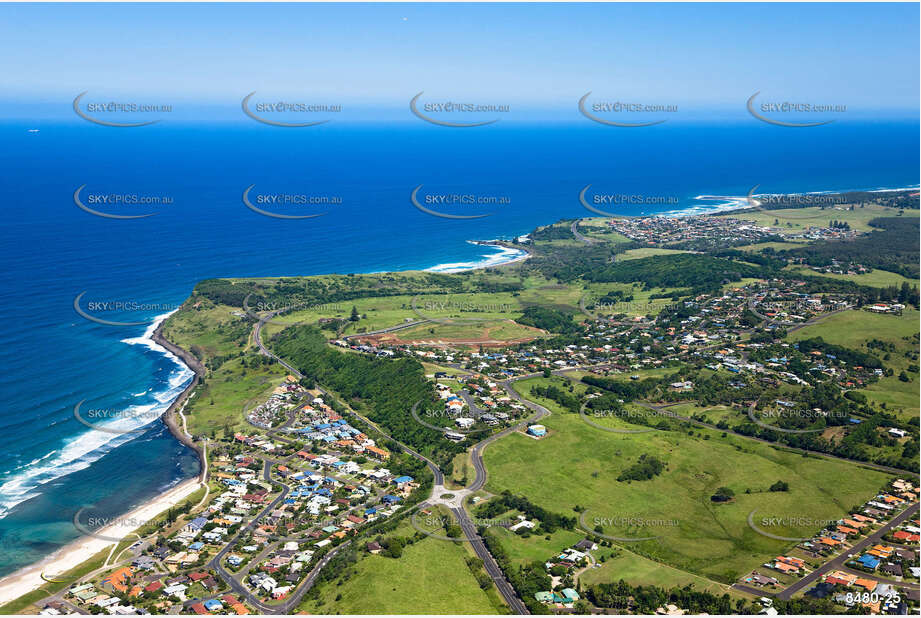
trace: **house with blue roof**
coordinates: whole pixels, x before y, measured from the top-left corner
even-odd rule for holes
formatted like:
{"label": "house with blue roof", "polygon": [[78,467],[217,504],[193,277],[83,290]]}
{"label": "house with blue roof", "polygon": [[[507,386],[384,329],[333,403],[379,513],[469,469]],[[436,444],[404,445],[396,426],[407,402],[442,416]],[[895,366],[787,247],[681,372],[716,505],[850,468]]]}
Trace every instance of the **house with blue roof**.
{"label": "house with blue roof", "polygon": [[389,494],[382,497],[381,501],[387,504],[394,504],[400,502],[401,498]]}
{"label": "house with blue roof", "polygon": [[413,477],[407,476],[406,475],[395,478],[392,482],[399,487],[406,484],[413,482]]}
{"label": "house with blue roof", "polygon": [[211,599],[203,602],[204,607],[209,611],[217,611],[223,609],[223,604],[219,600],[215,599]]}
{"label": "house with blue roof", "polygon": [[871,570],[876,570],[879,565],[881,561],[877,558],[869,554],[864,554],[856,561],[862,566]]}

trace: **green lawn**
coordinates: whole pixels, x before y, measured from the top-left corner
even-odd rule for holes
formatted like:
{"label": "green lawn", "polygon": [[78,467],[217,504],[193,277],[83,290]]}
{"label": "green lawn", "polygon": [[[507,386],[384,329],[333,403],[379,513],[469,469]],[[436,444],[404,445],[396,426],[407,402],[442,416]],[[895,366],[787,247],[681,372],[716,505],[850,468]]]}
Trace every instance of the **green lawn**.
{"label": "green lawn", "polygon": [[[465,543],[454,543],[431,538],[426,538],[406,547],[400,559],[365,554],[349,571],[354,573],[343,583],[341,577],[335,581],[323,584],[320,589],[320,599],[306,599],[298,609],[311,613],[340,614],[487,614],[504,613],[504,606],[493,589],[486,591],[482,590],[464,560],[470,550]],[[397,532],[400,536],[409,536],[415,531],[407,525],[402,525]]]}
{"label": "green lawn", "polygon": [[[515,433],[492,445],[484,454],[490,474],[487,489],[495,493],[507,489],[522,494],[547,509],[573,516],[575,506],[586,508],[585,521],[589,528],[601,523],[605,535],[635,538],[657,536],[656,540],[624,543],[631,551],[697,575],[727,583],[791,545],[759,535],[747,525],[747,515],[756,509],[759,517],[840,517],[853,505],[866,499],[888,480],[886,475],[846,463],[817,458],[807,458],[739,437],[721,437],[721,432],[695,428],[693,432],[658,431],[636,434],[618,434],[599,430],[572,414],[562,414],[555,402],[534,398],[556,413],[542,421],[550,431],[546,438],[537,441]],[[616,477],[643,454],[665,460],[668,470],[649,481],[617,482]],[[733,502],[716,505],[709,498],[721,485],[731,488],[737,496]],[[776,527],[770,531],[783,536],[798,536],[817,531]],[[789,483],[791,491],[768,493],[766,488],[779,479]],[[527,397],[536,380],[517,382],[516,389]],[[641,526],[620,525],[623,518],[638,518],[652,522]]]}
{"label": "green lawn", "polygon": [[[897,351],[890,353],[890,360],[883,360],[884,365],[894,370],[894,376],[883,378],[861,391],[872,401],[880,404],[885,403],[890,410],[903,409],[903,418],[914,418],[919,414],[919,378],[917,373],[908,372],[908,364],[918,364],[918,360],[907,359],[905,353],[918,353],[918,344],[904,339],[919,333],[919,311],[910,309],[904,311],[902,316],[874,314],[866,311],[848,311],[830,316],[819,323],[791,332],[788,338],[793,341],[814,337],[822,337],[825,341],[865,351],[870,351],[883,359],[885,352],[865,348],[866,342],[875,339],[893,343]],[[897,377],[903,369],[911,377],[911,382],[903,382]]]}
{"label": "green lawn", "polygon": [[421,362],[426,376],[433,376],[437,372],[445,372],[449,378],[439,378],[439,380],[447,379],[459,375],[463,375],[467,373],[466,371],[449,367],[439,365],[427,362]]}

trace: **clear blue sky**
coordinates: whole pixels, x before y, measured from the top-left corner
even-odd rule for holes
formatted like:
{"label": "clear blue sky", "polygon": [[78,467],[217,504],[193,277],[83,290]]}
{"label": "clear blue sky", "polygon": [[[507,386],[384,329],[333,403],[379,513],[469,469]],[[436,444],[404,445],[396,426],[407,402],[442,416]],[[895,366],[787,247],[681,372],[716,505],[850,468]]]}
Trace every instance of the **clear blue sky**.
{"label": "clear blue sky", "polygon": [[622,99],[708,105],[737,105],[756,90],[869,108],[919,108],[919,4],[808,4],[778,3],[774,4],[413,4],[267,5],[110,4],[0,5],[0,99],[16,102],[69,100],[84,89],[109,94],[156,95],[157,100],[212,102],[237,101],[248,92],[308,95],[338,101],[404,103],[418,91],[502,103],[566,106],[587,91]]}

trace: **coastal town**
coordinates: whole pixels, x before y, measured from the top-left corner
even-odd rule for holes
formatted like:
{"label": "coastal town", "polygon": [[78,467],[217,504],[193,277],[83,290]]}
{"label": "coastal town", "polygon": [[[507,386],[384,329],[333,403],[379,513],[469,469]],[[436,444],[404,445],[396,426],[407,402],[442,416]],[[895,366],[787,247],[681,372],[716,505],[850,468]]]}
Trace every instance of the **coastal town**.
{"label": "coastal town", "polygon": [[347,616],[769,617],[921,616],[921,79],[921,2],[580,0],[193,2],[0,1],[0,50],[6,58],[0,128],[8,210],[0,250],[5,251],[0,483],[0,616]]}
{"label": "coastal town", "polygon": [[[727,580],[706,579],[705,602],[772,616],[797,603],[825,603],[822,608],[874,614],[906,614],[919,610],[919,481],[915,472],[917,425],[893,405],[867,397],[882,383],[913,381],[901,368],[917,361],[917,335],[848,346],[810,333],[835,319],[890,320],[894,324],[917,312],[917,288],[882,295],[857,286],[835,285],[790,267],[804,264],[792,258],[764,276],[727,275],[705,290],[674,288],[655,297],[638,285],[581,290],[568,320],[560,325],[554,308],[539,316],[525,341],[513,329],[510,343],[469,343],[481,323],[420,316],[414,302],[382,328],[359,328],[369,315],[352,309],[352,319],[320,317],[324,332],[275,327],[279,335],[263,335],[277,313],[251,314],[213,304],[215,315],[247,323],[255,357],[247,368],[276,367],[232,420],[191,438],[207,465],[201,493],[115,546],[103,565],[36,603],[40,613],[235,615],[318,610],[331,583],[352,565],[397,560],[412,546],[433,542],[466,547],[467,563],[482,589],[492,589],[514,613],[653,613],[663,615],[704,614],[684,592],[646,600],[643,590],[617,577],[599,585],[597,574],[630,557],[667,565],[668,554],[628,553],[656,536],[631,536],[609,522],[588,525],[585,505],[536,504],[528,493],[502,489],[486,472],[485,445],[514,443],[524,451],[556,447],[561,471],[572,465],[565,435],[584,430],[601,447],[604,440],[683,434],[695,443],[729,441],[737,453],[756,446],[851,470],[873,471],[860,503],[850,506],[852,492],[819,483],[806,491],[828,517],[781,516],[775,511],[740,513],[745,534],[770,547]],[[309,334],[314,358],[347,359],[361,367],[420,367],[418,395],[394,406],[398,424],[343,388],[311,377],[285,332]],[[664,258],[682,259],[720,237],[717,250],[784,239],[778,230],[724,218],[675,226],[669,218],[642,218],[603,222],[623,237],[646,244],[696,247]],[[802,492],[803,479],[795,476],[758,489],[709,485],[708,509],[726,509],[748,494]],[[640,485],[667,473],[667,465],[646,452],[614,482]],[[531,563],[514,558],[517,545],[542,539]],[[177,413],[194,420],[202,402],[179,405]],[[805,233],[827,241],[833,228],[807,228]],[[681,533],[681,521],[643,523]],[[213,310],[199,298],[186,311]],[[818,274],[863,274],[834,268]],[[592,242],[601,244],[608,233],[602,228]]]}

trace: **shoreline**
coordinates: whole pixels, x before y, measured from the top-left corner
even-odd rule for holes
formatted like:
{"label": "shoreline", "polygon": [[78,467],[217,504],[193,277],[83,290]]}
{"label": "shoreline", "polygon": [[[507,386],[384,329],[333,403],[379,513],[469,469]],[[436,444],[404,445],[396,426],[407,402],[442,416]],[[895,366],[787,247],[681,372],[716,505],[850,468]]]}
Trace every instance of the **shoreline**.
{"label": "shoreline", "polygon": [[[432,272],[442,274],[455,274],[463,272],[470,272],[476,270],[500,267],[524,261],[530,258],[534,254],[529,247],[502,240],[496,239],[494,240],[469,240],[465,242],[473,245],[497,248],[501,250],[499,254],[474,262],[463,262],[443,263],[423,269],[422,272]],[[514,254],[506,252],[515,252]],[[495,258],[501,258],[494,261]]]}
{"label": "shoreline", "polygon": [[[162,332],[164,325],[170,314],[166,314],[149,337],[152,341],[177,357],[193,374],[192,379],[159,417],[176,440],[198,453],[201,471],[197,478],[188,479],[159,494],[123,515],[119,519],[138,520],[149,519],[180,502],[205,483],[208,469],[204,449],[185,431],[177,417],[206,372],[200,361],[188,351],[165,338]],[[45,570],[51,571],[50,577],[71,570],[99,552],[116,543],[84,534],[47,556],[0,579],[0,605],[6,604],[39,589],[47,582],[41,577]],[[532,254],[531,248],[518,246],[499,240],[467,241],[477,245],[497,247],[519,251],[521,255],[496,263],[486,263],[461,270],[466,271],[498,267],[527,260]],[[118,525],[113,524],[100,530],[114,532]],[[124,537],[138,526],[120,531]]]}
{"label": "shoreline", "polygon": [[[84,535],[60,548],[39,561],[18,570],[0,579],[0,605],[6,604],[41,588],[47,582],[41,575],[47,570],[47,576],[51,579],[76,567],[107,548],[117,544],[110,540],[90,535]],[[199,489],[201,482],[196,478],[183,481],[130,511],[118,520],[133,522],[127,525],[116,522],[99,530],[99,535],[105,532],[123,537],[139,527],[136,522],[150,520],[179,503]]]}
{"label": "shoreline", "polygon": [[[166,314],[149,337],[152,341],[174,355],[195,375],[159,417],[177,440],[197,453],[202,471],[197,478],[188,479],[158,494],[122,516],[131,520],[144,520],[155,516],[178,503],[205,484],[208,469],[204,450],[183,428],[178,416],[207,371],[194,355],[166,339],[161,331],[170,314]],[[47,556],[0,579],[0,606],[40,588],[46,581],[42,579],[42,573],[47,569],[51,577],[74,568],[102,550],[115,544],[112,540],[101,539],[91,535],[84,535],[56,550]],[[468,266],[460,268],[433,271],[448,274],[500,267],[525,261],[534,255],[530,246],[516,244],[502,240],[473,240],[467,242],[480,246],[496,247],[520,253],[504,260],[493,262],[436,265],[424,270],[430,271],[441,266]],[[706,212],[671,211],[660,216],[688,216],[715,215],[759,209],[746,203],[747,196],[699,195],[695,199],[708,201],[727,200],[726,209],[717,207]],[[817,191],[798,193],[769,193],[757,195],[792,195],[831,194],[857,192],[884,192],[917,191],[916,186],[894,189],[831,191]],[[138,526],[121,530],[117,523],[100,530],[126,535]]]}
{"label": "shoreline", "polygon": [[162,333],[162,328],[168,318],[164,318],[151,335],[151,340],[179,358],[194,374],[192,380],[173,401],[160,417],[171,433],[179,442],[196,451],[199,458],[201,469],[199,482],[204,483],[207,469],[204,451],[181,427],[176,417],[178,412],[183,408],[190,395],[206,373],[205,369],[197,358],[189,352],[167,340]]}
{"label": "shoreline", "polygon": [[[134,522],[152,518],[177,504],[196,491],[206,482],[207,468],[204,450],[181,427],[176,417],[205,373],[204,367],[191,353],[167,340],[162,334],[162,328],[169,314],[160,321],[150,338],[153,342],[161,346],[174,355],[194,374],[192,379],[159,417],[177,440],[197,453],[201,470],[199,476],[182,481],[177,485],[157,494],[118,518]],[[117,543],[91,535],[82,535],[43,558],[0,579],[0,606],[38,589],[47,582],[41,577],[45,570],[51,571],[49,577],[69,571],[104,549]],[[136,529],[138,525],[120,526],[117,522],[97,531],[124,536]]]}
{"label": "shoreline", "polygon": [[785,196],[840,195],[855,193],[893,193],[909,191],[918,191],[919,187],[904,187],[888,189],[865,189],[827,190],[796,192],[755,193],[750,196],[757,205],[752,205],[749,201],[749,196],[714,195],[706,194],[696,196],[692,199],[706,201],[726,201],[722,204],[718,204],[713,208],[707,211],[695,212],[696,205],[681,210],[667,211],[660,216],[677,217],[702,216],[718,216],[730,213],[742,213],[750,211],[761,211],[762,203],[754,198],[761,196]]}

